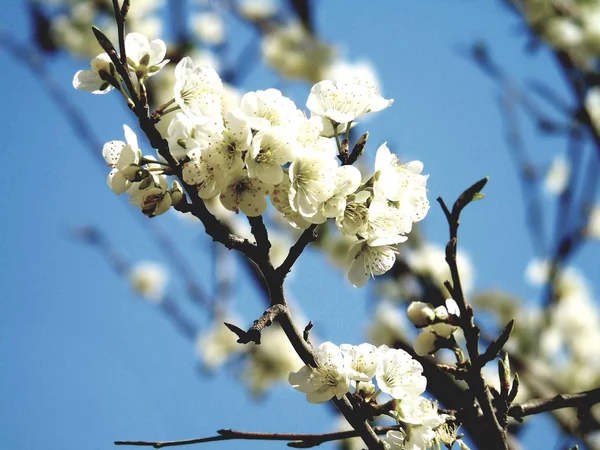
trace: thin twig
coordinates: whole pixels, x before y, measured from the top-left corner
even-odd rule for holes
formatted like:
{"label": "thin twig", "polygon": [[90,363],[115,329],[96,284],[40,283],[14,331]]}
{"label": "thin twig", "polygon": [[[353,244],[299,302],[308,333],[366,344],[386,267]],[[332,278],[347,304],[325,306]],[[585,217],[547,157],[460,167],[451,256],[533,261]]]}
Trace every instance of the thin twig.
{"label": "thin twig", "polygon": [[489,389],[481,373],[479,349],[479,339],[480,331],[474,322],[474,315],[472,307],[466,301],[462,288],[456,257],[458,237],[458,229],[460,222],[460,214],[467,205],[476,199],[487,182],[487,178],[476,183],[460,195],[450,211],[442,199],[438,198],[440,204],[448,221],[450,232],[450,238],[446,247],[446,260],[450,269],[452,280],[452,288],[453,298],[460,308],[460,325],[464,332],[471,364],[468,369],[466,380],[473,394],[477,399],[487,423],[490,433],[490,448],[508,450],[508,446],[505,429],[500,424],[492,406]]}
{"label": "thin twig", "polygon": [[261,332],[266,328],[270,326],[276,318],[287,310],[287,306],[280,304],[270,306],[267,310],[265,310],[259,319],[254,321],[252,326],[246,331],[243,330],[233,324],[225,323],[226,326],[234,333],[238,336],[237,342],[241,344],[246,344],[253,341],[258,346],[261,342]]}
{"label": "thin twig", "polygon": [[[220,435],[211,437],[174,441],[115,441],[114,445],[145,446],[159,448],[197,444],[220,441],[231,440],[250,440],[273,441],[289,441],[288,446],[296,448],[310,448],[321,444],[327,442],[358,437],[356,430],[341,431],[321,434],[289,433],[281,433],[247,432],[228,429],[224,429],[216,431]],[[399,426],[379,426],[372,428],[376,434],[383,434],[389,431],[397,430]]]}
{"label": "thin twig", "polygon": [[600,387],[580,393],[572,394],[560,394],[548,399],[542,399],[532,400],[522,404],[512,405],[507,413],[513,417],[518,418],[541,413],[553,411],[557,409],[572,407],[583,409],[588,409],[595,404],[600,403]]}
{"label": "thin twig", "polygon": [[[105,257],[116,274],[123,278],[128,278],[132,266],[111,243],[104,233],[96,228],[90,227],[82,227],[75,230],[72,235],[82,242],[91,246],[96,249]],[[191,321],[183,312],[176,301],[172,297],[167,294],[163,294],[158,300],[158,306],[166,315],[183,335],[192,341],[194,341],[198,333],[198,326]]]}

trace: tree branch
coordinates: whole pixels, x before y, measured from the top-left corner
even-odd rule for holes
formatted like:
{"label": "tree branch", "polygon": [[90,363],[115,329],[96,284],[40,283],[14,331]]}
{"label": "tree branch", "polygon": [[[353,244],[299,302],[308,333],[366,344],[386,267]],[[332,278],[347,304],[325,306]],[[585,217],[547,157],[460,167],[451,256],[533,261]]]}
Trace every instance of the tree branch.
{"label": "tree branch", "polygon": [[284,261],[276,270],[278,277],[284,279],[291,269],[308,244],[315,241],[318,237],[316,231],[317,225],[313,224],[308,227],[301,235],[296,242],[290,249],[288,254]]}
{"label": "tree branch", "polygon": [[451,212],[442,199],[438,198],[440,204],[448,221],[450,232],[450,238],[446,247],[446,260],[452,276],[452,295],[460,310],[460,318],[459,323],[465,334],[466,344],[471,362],[466,375],[466,380],[473,394],[477,399],[481,408],[491,434],[490,447],[494,449],[508,450],[508,446],[505,429],[501,426],[493,409],[490,392],[481,373],[479,349],[479,339],[480,331],[474,322],[474,315],[472,307],[466,301],[462,288],[456,258],[458,235],[458,229],[460,222],[460,214],[467,205],[481,196],[480,192],[486,184],[488,179],[484,178],[463,192],[455,202]]}
{"label": "tree branch", "polygon": [[560,394],[548,399],[536,399],[522,404],[512,405],[509,409],[508,414],[513,417],[518,419],[527,416],[551,411],[564,408],[573,407],[580,409],[588,409],[595,404],[600,403],[600,387],[594,389],[574,394]]}
{"label": "tree branch", "polygon": [[[273,441],[289,441],[288,446],[296,448],[310,448],[321,444],[327,442],[358,437],[358,434],[356,430],[341,431],[321,434],[284,433],[247,432],[228,429],[221,429],[216,432],[220,435],[211,437],[174,441],[115,441],[114,444],[118,446],[124,445],[133,446],[144,446],[156,448],[161,448],[205,443],[218,441],[233,440],[250,440]],[[397,430],[399,426],[380,426],[372,428],[376,434],[383,434],[388,431]]]}

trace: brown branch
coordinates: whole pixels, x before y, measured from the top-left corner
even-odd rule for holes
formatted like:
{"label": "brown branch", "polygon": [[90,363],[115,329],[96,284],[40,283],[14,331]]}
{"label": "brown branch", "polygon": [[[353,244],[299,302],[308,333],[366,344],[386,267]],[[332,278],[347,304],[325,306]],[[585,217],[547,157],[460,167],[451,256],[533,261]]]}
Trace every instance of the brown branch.
{"label": "brown branch", "polygon": [[271,243],[269,239],[267,230],[261,215],[256,217],[248,217],[248,220],[251,227],[251,232],[255,238],[256,242],[257,252],[260,256],[261,260],[259,266],[265,275],[266,276],[275,270],[274,269],[271,264],[269,252],[271,247]]}
{"label": "brown branch", "polygon": [[540,399],[532,400],[522,404],[512,405],[508,412],[509,415],[518,419],[530,415],[538,414],[564,408],[573,407],[580,409],[588,409],[595,404],[600,403],[600,387],[594,389],[574,394],[560,394],[548,399]]}
{"label": "brown branch", "polygon": [[[216,432],[220,435],[211,437],[174,441],[115,441],[114,445],[143,446],[156,448],[160,448],[189,445],[228,440],[250,440],[273,441],[289,441],[288,446],[296,448],[310,448],[321,444],[327,442],[358,437],[356,430],[340,431],[330,433],[318,434],[292,433],[278,433],[250,432],[238,431],[230,429],[221,429]],[[372,428],[376,434],[383,434],[389,431],[397,430],[399,426],[380,426]]]}
{"label": "brown branch", "polygon": [[459,323],[465,334],[466,344],[471,362],[467,372],[466,380],[472,393],[476,397],[481,408],[490,434],[490,448],[495,449],[508,450],[506,431],[499,422],[493,408],[489,390],[481,373],[479,346],[480,329],[474,324],[474,315],[472,307],[466,301],[462,288],[456,258],[458,235],[458,229],[460,222],[460,214],[465,207],[480,196],[480,192],[488,181],[486,177],[463,192],[455,202],[451,212],[442,199],[438,198],[440,204],[449,224],[450,238],[446,247],[446,261],[450,269],[452,280],[452,290],[453,298],[459,306],[460,314]]}
{"label": "brown branch", "polygon": [[480,365],[483,366],[497,357],[508,340],[513,329],[514,325],[514,319],[507,324],[503,330],[498,338],[490,343],[485,351],[480,357]]}
{"label": "brown branch", "polygon": [[127,62],[125,42],[125,22],[126,14],[128,10],[128,1],[124,2],[123,11],[119,6],[118,0],[112,0],[113,9],[116,23],[117,23],[119,47],[121,51],[120,59],[123,66],[127,67]]}
{"label": "brown branch", "polygon": [[[354,164],[363,153],[365,149],[368,139],[370,133],[366,132],[358,139],[354,146],[352,151],[349,156],[344,163],[344,165],[350,165]],[[350,131],[348,128],[347,135]]]}
{"label": "brown branch", "polygon": [[283,262],[276,270],[278,276],[283,279],[287,276],[292,267],[309,243],[314,242],[318,237],[316,229],[317,225],[313,224],[308,227],[301,235],[293,246],[291,247],[287,256]]}
{"label": "brown branch", "polygon": [[[174,207],[179,211],[185,213],[190,213],[202,221],[206,232],[214,241],[223,244],[226,248],[236,250],[240,252],[254,261],[259,259],[257,253],[257,247],[249,241],[231,233],[228,228],[219,221],[215,216],[210,213],[201,199],[197,199],[188,192],[188,194],[192,200],[192,203],[182,201]],[[186,184],[184,184],[185,189],[193,192],[193,187]]]}
{"label": "brown branch", "polygon": [[226,326],[234,333],[238,336],[237,342],[241,344],[246,344],[253,341],[256,345],[260,345],[261,341],[261,333],[263,329],[269,327],[277,317],[287,311],[287,306],[280,304],[276,304],[271,306],[266,310],[263,313],[260,318],[254,321],[252,326],[246,331],[243,330],[233,324],[225,323]]}
{"label": "brown branch", "polygon": [[[268,281],[276,281],[276,286],[269,285],[271,297],[271,305],[280,304],[287,306],[284,312],[276,318],[292,346],[304,363],[312,367],[317,367],[316,355],[314,349],[295,325],[288,308],[283,289],[283,278],[275,275],[268,278]],[[354,410],[348,393],[341,399],[333,398],[332,401],[338,409],[363,440],[370,450],[383,449],[383,444],[379,441],[370,424],[360,412]]]}

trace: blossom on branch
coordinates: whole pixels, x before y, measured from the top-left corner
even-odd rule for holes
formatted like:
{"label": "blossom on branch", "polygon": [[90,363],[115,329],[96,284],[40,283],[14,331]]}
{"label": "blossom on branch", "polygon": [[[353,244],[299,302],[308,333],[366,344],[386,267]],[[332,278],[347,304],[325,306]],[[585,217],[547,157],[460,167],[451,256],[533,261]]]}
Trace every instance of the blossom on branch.
{"label": "blossom on branch", "polygon": [[201,121],[206,121],[213,118],[218,117],[222,114],[222,103],[221,98],[223,90],[222,81],[216,72],[212,67],[204,66],[196,66],[190,57],[184,57],[177,65],[175,69],[175,82],[173,88],[175,102],[187,116],[193,119]]}
{"label": "blossom on branch", "polygon": [[159,70],[166,65],[169,61],[164,59],[166,55],[166,47],[165,42],[160,39],[156,39],[151,41],[144,35],[140,33],[129,33],[125,38],[125,48],[129,67],[138,80],[142,81],[158,73]]}
{"label": "blossom on branch", "polygon": [[330,342],[325,342],[318,347],[316,354],[316,359],[317,367],[315,368],[306,365],[297,372],[290,373],[289,378],[290,384],[296,389],[305,393],[307,401],[311,403],[321,403],[329,400],[334,397],[340,399],[350,390],[350,384],[348,359],[338,346]]}
{"label": "blossom on branch", "polygon": [[106,53],[102,53],[91,60],[91,70],[81,70],[76,73],[73,79],[73,88],[86,91],[96,94],[104,94],[115,88],[109,82],[102,78],[101,71],[112,77],[116,77],[116,69],[110,58]]}

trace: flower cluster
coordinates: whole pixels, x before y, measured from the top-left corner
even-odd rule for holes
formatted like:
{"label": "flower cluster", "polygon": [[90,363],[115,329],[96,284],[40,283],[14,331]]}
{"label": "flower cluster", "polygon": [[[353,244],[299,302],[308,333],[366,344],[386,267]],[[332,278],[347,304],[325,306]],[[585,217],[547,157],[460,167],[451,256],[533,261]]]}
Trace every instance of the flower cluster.
{"label": "flower cluster", "polygon": [[[53,47],[61,47],[77,57],[90,57],[98,53],[100,48],[92,34],[92,26],[102,26],[108,36],[116,38],[117,34],[111,0],[80,1],[64,0],[43,0],[37,3],[37,12],[48,22],[49,30],[49,37]],[[135,2],[135,8],[130,8],[127,17],[128,27],[147,36],[159,36],[162,30],[162,24],[159,13],[164,4],[163,0],[142,0]]]}
{"label": "flower cluster", "polygon": [[[125,38],[125,47],[129,72],[134,85],[141,84],[148,78],[158,73],[169,61],[164,59],[166,54],[166,44],[160,39],[149,41],[147,37],[139,33],[129,33]],[[91,60],[91,70],[78,70],[73,79],[73,86],[77,89],[88,91],[97,94],[105,94],[121,84],[115,67],[107,53],[102,53]]]}
{"label": "flower cluster", "polygon": [[291,79],[302,79],[313,82],[322,79],[323,73],[335,57],[333,47],[321,41],[298,22],[290,22],[285,24],[274,26],[264,37],[261,47],[263,57],[267,64],[278,71],[285,77]]}
{"label": "flower cluster", "polygon": [[397,399],[402,399],[408,396],[418,396],[426,390],[426,379],[422,374],[423,367],[405,351],[384,346],[376,347],[367,343],[356,346],[345,344],[338,346],[330,342],[325,342],[317,348],[316,368],[306,365],[297,372],[290,374],[289,381],[295,389],[306,393],[307,400],[311,403],[321,403],[329,400],[334,397],[341,398],[350,391],[352,381],[356,382],[357,390],[374,393],[375,389],[372,380],[375,376],[379,390]]}
{"label": "flower cluster", "polygon": [[[419,160],[402,164],[384,143],[377,149],[374,174],[364,175],[354,166],[345,164],[348,158],[341,145],[340,135],[347,132],[356,121],[369,113],[385,109],[394,102],[380,96],[372,76],[360,76],[360,71],[313,85],[306,104],[311,113],[310,118],[278,90],[271,89],[248,92],[236,103],[226,102],[223,82],[212,67],[197,64],[186,56],[177,65],[174,72],[173,99],[160,110],[161,115],[172,113],[165,138],[189,195],[196,195],[204,201],[217,197],[226,209],[252,217],[265,213],[269,198],[274,207],[293,227],[301,229],[332,219],[341,233],[352,240],[347,257],[350,282],[356,286],[363,286],[369,277],[386,273],[395,262],[398,244],[405,241],[414,223],[423,219],[429,208],[426,186],[427,176],[421,174],[423,166]],[[170,188],[164,169],[173,169],[161,158],[141,155],[134,132],[125,126],[126,142],[112,141],[105,145],[103,155],[112,170],[107,183],[117,194],[128,192],[132,202],[150,217],[161,214],[182,199],[182,190],[175,181]],[[137,33],[129,33],[125,40],[128,64],[134,87],[143,87],[144,81],[165,66],[166,45],[160,40],[151,41]],[[115,87],[120,88],[114,65],[105,53],[93,59],[91,70],[77,72],[74,78],[74,87],[96,93],[104,93]]]}
{"label": "flower cluster", "polygon": [[[425,390],[427,381],[422,374],[423,367],[406,352],[383,345],[379,347],[366,343],[356,346],[345,344],[338,346],[330,342],[325,342],[317,348],[316,368],[306,365],[298,371],[290,374],[289,381],[294,388],[306,394],[307,401],[311,403],[319,403],[327,401],[334,397],[341,398],[352,390],[370,402],[383,393],[392,397],[396,406],[391,414],[400,425],[399,431],[390,431],[382,441],[388,449],[402,448],[426,449],[430,447],[438,437],[437,429],[451,417],[438,413],[437,404],[421,396]],[[378,387],[373,382],[374,377]]]}
{"label": "flower cluster", "polygon": [[409,305],[407,313],[410,321],[417,327],[421,329],[421,333],[417,337],[414,344],[415,352],[421,356],[434,353],[444,346],[445,341],[451,337],[454,332],[458,329],[457,323],[460,313],[458,306],[453,299],[447,299],[444,306],[435,307],[428,303],[417,301],[413,302]]}
{"label": "flower cluster", "polygon": [[600,54],[600,5],[597,1],[581,2],[572,0],[562,1],[549,1],[527,0],[522,2],[520,8],[525,18],[530,24],[531,28],[537,32],[541,38],[560,51],[567,52],[574,61],[583,68],[591,68],[594,61]]}
{"label": "flower cluster", "polygon": [[182,191],[178,181],[173,181],[170,188],[167,177],[162,172],[165,164],[156,160],[152,155],[144,156],[138,146],[137,136],[126,124],[124,128],[126,142],[120,141],[111,141],[105,144],[102,151],[104,159],[112,170],[108,175],[107,182],[110,188],[117,194],[128,193],[130,197],[130,203],[140,208],[145,215],[152,217],[162,214],[182,198]]}
{"label": "flower cluster", "polygon": [[[567,389],[585,390],[597,385],[600,380],[600,349],[596,343],[600,341],[600,316],[594,303],[594,296],[589,281],[574,267],[566,267],[557,273],[554,283],[555,298],[551,305],[545,309],[531,308],[527,315],[528,323],[517,331],[509,343],[515,353],[527,354],[530,348],[538,348],[539,352],[534,355],[537,367],[551,375],[553,381]],[[526,271],[531,284],[542,285],[548,282],[551,272],[551,264],[547,261],[533,261]]]}

